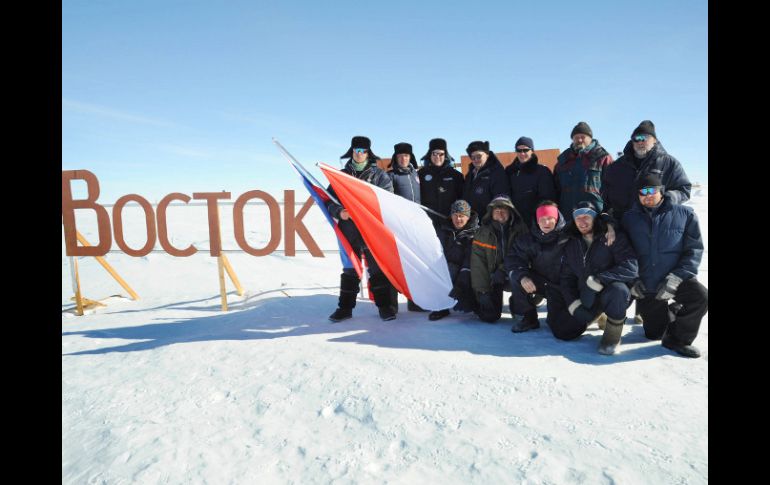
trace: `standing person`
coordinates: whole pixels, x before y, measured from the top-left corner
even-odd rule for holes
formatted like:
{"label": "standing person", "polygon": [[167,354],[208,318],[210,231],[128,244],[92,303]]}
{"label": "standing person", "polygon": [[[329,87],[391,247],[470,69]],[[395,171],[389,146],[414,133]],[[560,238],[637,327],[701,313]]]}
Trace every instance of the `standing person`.
{"label": "standing person", "polygon": [[[499,195],[489,202],[485,215],[482,220],[481,225],[473,241],[470,266],[471,272],[471,282],[478,304],[477,314],[482,321],[493,323],[500,319],[503,305],[503,290],[511,291],[507,273],[504,267],[504,255],[508,253],[515,240],[528,232],[527,226],[507,195]],[[509,299],[509,307],[513,301]]]}
{"label": "standing person", "polygon": [[[330,200],[326,202],[327,209],[331,216],[339,220],[338,226],[358,256],[364,254],[367,262],[370,285],[381,319],[386,321],[395,319],[397,308],[392,307],[391,284],[378,265],[365,243],[358,229],[343,206]],[[371,150],[371,140],[363,136],[354,136],[351,141],[351,146],[341,159],[349,159],[342,171],[350,175],[393,193],[393,184],[388,174],[378,167],[376,162],[379,158]],[[341,278],[338,307],[329,319],[335,323],[352,317],[352,310],[356,304],[356,297],[359,289],[360,279],[353,268],[344,268]],[[335,196],[333,189],[329,186],[328,191]]]}
{"label": "standing person", "polygon": [[541,200],[556,200],[556,195],[553,175],[547,167],[538,163],[538,158],[534,151],[534,144],[531,138],[522,136],[517,141],[515,145],[516,151],[516,158],[512,164],[505,168],[511,190],[511,196],[513,204],[520,212],[526,224],[530,227],[536,226],[535,215],[535,210]]}
{"label": "standing person", "polygon": [[[544,296],[547,300],[547,321],[550,326],[553,315],[559,310],[566,310],[562,298],[557,295],[560,291],[560,275],[561,259],[565,245],[569,238],[563,230],[566,226],[565,220],[558,208],[557,204],[549,200],[545,200],[536,208],[536,224],[531,227],[529,232],[517,239],[505,257],[505,268],[509,275],[512,289],[512,314],[522,315],[521,319],[513,323],[512,332],[516,333],[540,328],[536,305],[536,298]],[[560,308],[554,308],[559,302],[563,302]]]}
{"label": "standing person", "polygon": [[662,345],[685,357],[698,358],[701,352],[692,344],[697,335],[702,319],[708,310],[708,290],[696,279],[704,248],[697,216],[691,207],[674,204],[673,198],[663,197],[666,189],[661,176],[656,173],[648,173],[637,181],[637,202],[624,215],[622,222],[638,255],[640,267],[638,280],[632,288],[632,293],[637,299],[637,309],[642,315],[645,334],[649,339],[656,340],[662,339]]}
{"label": "standing person", "polygon": [[[450,208],[453,202],[462,198],[464,181],[462,173],[453,167],[454,158],[449,154],[446,141],[441,138],[430,139],[428,151],[422,158],[424,164],[418,171],[420,182],[420,190],[421,204],[443,215],[449,215]],[[427,212],[437,230],[449,220]]]}
{"label": "standing person", "polygon": [[[573,129],[570,136],[572,140],[570,147],[563,151],[557,158],[557,163],[554,168],[554,178],[559,207],[572,208],[580,201],[591,201],[600,214],[603,209],[603,201],[600,195],[603,171],[613,162],[612,156],[600,145],[598,140],[593,138],[592,130],[586,122],[581,121]],[[568,221],[572,219],[572,214],[564,214]]]}
{"label": "standing person", "polygon": [[681,204],[690,199],[691,184],[683,168],[677,159],[668,153],[657,138],[653,122],[645,119],[633,131],[630,139],[626,144],[622,156],[605,170],[602,185],[602,195],[605,205],[605,209],[618,223],[622,220],[624,213],[636,203],[638,197],[636,187],[640,179],[649,174],[656,174],[660,176],[663,184],[666,188],[665,197],[675,204]]}
{"label": "standing person", "polygon": [[[471,274],[470,265],[472,241],[479,228],[479,221],[478,214],[473,211],[467,201],[458,198],[450,207],[450,221],[445,222],[439,232],[439,236],[447,263],[453,287],[450,296],[458,300],[454,310],[466,313],[478,310],[471,284]],[[449,308],[432,312],[428,315],[430,320],[438,320],[450,314]]]}
{"label": "standing person", "polygon": [[490,150],[488,141],[472,141],[465,150],[473,162],[466,175],[463,190],[463,199],[467,201],[475,212],[482,214],[487,211],[487,207],[491,200],[500,195],[510,196],[510,187],[503,166],[494,153]]}
{"label": "standing person", "polygon": [[[417,170],[417,163],[412,149],[412,145],[408,143],[403,142],[394,145],[394,152],[391,158],[390,166],[391,170],[388,174],[392,181],[394,193],[409,200],[418,204],[421,204],[420,182]],[[397,309],[398,305],[398,293],[395,288],[391,284],[391,293],[392,303]],[[407,307],[409,311],[426,311],[407,298]]]}
{"label": "standing person", "polygon": [[597,352],[606,355],[615,354],[621,339],[622,330],[630,300],[629,286],[638,276],[638,263],[632,247],[622,231],[616,231],[614,245],[605,245],[607,226],[598,216],[596,207],[591,201],[582,201],[577,204],[573,211],[573,220],[564,231],[571,237],[565,246],[560,279],[561,292],[564,302],[568,302],[567,311],[557,314],[550,325],[553,333],[558,339],[569,340],[582,336],[590,322],[603,312],[607,315],[606,325]]}

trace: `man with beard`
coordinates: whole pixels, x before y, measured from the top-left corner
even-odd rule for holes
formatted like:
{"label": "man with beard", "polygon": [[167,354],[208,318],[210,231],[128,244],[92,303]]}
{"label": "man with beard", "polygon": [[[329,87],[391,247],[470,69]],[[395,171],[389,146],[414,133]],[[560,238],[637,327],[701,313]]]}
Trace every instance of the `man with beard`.
{"label": "man with beard", "polygon": [[564,217],[569,221],[573,218],[568,209],[575,207],[578,202],[591,201],[600,214],[603,209],[603,201],[600,195],[602,184],[602,174],[613,161],[612,156],[600,145],[598,140],[593,138],[591,127],[585,122],[581,121],[573,129],[570,136],[572,140],[570,147],[562,152],[557,158],[557,163],[554,168],[554,178],[559,206],[568,210]]}
{"label": "man with beard", "polygon": [[622,156],[605,170],[602,185],[601,195],[605,203],[605,209],[616,221],[620,222],[625,212],[630,209],[637,199],[636,187],[639,180],[649,174],[657,174],[666,188],[665,197],[675,204],[681,204],[690,199],[691,184],[679,161],[668,153],[657,138],[654,123],[644,119],[632,133],[631,138],[626,144]]}

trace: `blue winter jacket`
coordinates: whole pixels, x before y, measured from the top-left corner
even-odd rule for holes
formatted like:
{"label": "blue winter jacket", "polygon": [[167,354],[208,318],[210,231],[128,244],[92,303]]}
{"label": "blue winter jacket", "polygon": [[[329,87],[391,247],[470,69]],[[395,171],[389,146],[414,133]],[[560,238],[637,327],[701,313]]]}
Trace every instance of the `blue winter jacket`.
{"label": "blue winter jacket", "polygon": [[683,205],[675,205],[666,197],[657,208],[649,209],[645,208],[637,201],[622,219],[622,226],[628,234],[639,260],[639,276],[648,293],[655,293],[658,286],[670,272],[686,281],[697,275],[704,248],[697,216],[691,207]]}
{"label": "blue winter jacket", "polygon": [[605,204],[604,210],[610,213],[616,221],[620,222],[625,212],[630,209],[638,198],[636,185],[638,180],[645,175],[651,173],[659,174],[665,187],[665,197],[675,204],[681,204],[689,200],[691,191],[691,184],[681,165],[676,158],[668,154],[659,140],[643,160],[636,159],[631,140],[624,147],[624,154],[618,160],[607,167],[604,172],[601,194]]}
{"label": "blue winter jacket", "polygon": [[421,204],[420,183],[419,177],[415,163],[409,165],[405,168],[400,167],[394,159],[390,166],[392,169],[388,174],[392,181],[394,193],[409,200]]}

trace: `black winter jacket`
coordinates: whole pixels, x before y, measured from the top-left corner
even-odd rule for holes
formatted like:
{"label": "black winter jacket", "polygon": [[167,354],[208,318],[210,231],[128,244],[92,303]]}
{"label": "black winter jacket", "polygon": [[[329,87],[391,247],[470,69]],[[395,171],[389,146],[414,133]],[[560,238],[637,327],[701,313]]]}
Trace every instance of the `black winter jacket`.
{"label": "black winter jacket", "polygon": [[638,278],[638,264],[636,255],[626,235],[621,231],[617,231],[614,243],[610,246],[606,246],[606,224],[596,217],[594,221],[594,239],[589,248],[578,230],[573,220],[564,231],[571,237],[565,246],[561,269],[560,284],[565,303],[569,304],[579,299],[580,290],[586,287],[586,280],[591,274],[605,286],[613,282],[631,283]]}
{"label": "black winter jacket", "polygon": [[501,163],[494,153],[490,152],[489,157],[478,173],[474,176],[474,169],[471,164],[465,178],[462,198],[468,202],[473,210],[480,214],[485,214],[487,210],[487,206],[492,199],[501,194],[510,196],[510,188],[506,173]]}
{"label": "black winter jacket", "polygon": [[471,215],[467,223],[460,229],[456,229],[450,220],[444,223],[441,227],[439,232],[439,236],[447,263],[452,281],[455,282],[461,270],[465,270],[470,271],[470,262],[472,243],[473,239],[479,228],[479,220],[478,216],[475,212],[471,212]]}
{"label": "black winter jacket", "polygon": [[506,271],[510,276],[512,285],[519,283],[523,277],[531,277],[533,273],[540,275],[550,284],[558,287],[559,283],[562,254],[569,237],[564,231],[566,223],[560,212],[555,229],[546,234],[542,232],[536,222],[531,228],[529,233],[515,240],[513,246],[506,256],[504,262]]}
{"label": "black winter jacket", "polygon": [[606,168],[604,172],[602,186],[602,195],[605,205],[605,211],[609,212],[615,220],[621,221],[624,213],[632,207],[638,198],[636,187],[637,181],[645,175],[652,173],[659,174],[665,187],[665,197],[675,204],[681,204],[689,200],[691,191],[691,184],[681,165],[676,158],[668,154],[659,140],[643,160],[638,160],[635,156],[631,140],[624,147],[624,154],[617,161]]}
{"label": "black winter jacket", "polygon": [[511,191],[512,202],[521,214],[526,224],[530,227],[536,225],[535,214],[537,204],[543,200],[557,201],[553,175],[547,167],[538,163],[537,156],[533,153],[531,159],[525,163],[521,163],[517,157],[512,164],[505,168]]}
{"label": "black winter jacket", "polygon": [[[421,204],[441,214],[449,216],[452,202],[462,198],[464,181],[462,173],[451,166],[452,159],[448,156],[442,166],[435,166],[428,160],[424,166],[419,169],[418,173],[420,181],[420,196]],[[440,228],[447,219],[428,213],[436,228]]]}

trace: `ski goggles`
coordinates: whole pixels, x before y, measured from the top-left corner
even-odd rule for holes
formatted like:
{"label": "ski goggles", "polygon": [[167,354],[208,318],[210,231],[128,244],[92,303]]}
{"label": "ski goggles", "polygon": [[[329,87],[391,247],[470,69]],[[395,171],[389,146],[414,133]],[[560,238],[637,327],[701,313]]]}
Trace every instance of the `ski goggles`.
{"label": "ski goggles", "polygon": [[660,187],[655,186],[651,186],[649,187],[644,187],[639,190],[639,194],[643,196],[649,195],[653,195],[659,192],[660,191]]}
{"label": "ski goggles", "polygon": [[354,148],[353,151],[354,153],[359,154],[366,153],[367,151],[367,149],[363,148]]}
{"label": "ski goggles", "polygon": [[647,140],[650,136],[651,135],[641,134],[640,135],[636,135],[632,137],[632,141],[637,142],[642,142]]}

